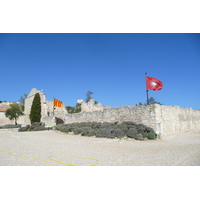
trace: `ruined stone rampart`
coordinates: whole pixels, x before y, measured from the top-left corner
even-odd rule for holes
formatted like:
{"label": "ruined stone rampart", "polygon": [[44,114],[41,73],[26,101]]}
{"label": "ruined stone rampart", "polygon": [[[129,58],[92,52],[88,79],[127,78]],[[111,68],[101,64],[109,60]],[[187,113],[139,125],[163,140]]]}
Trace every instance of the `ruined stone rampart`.
{"label": "ruined stone rampart", "polygon": [[137,123],[142,123],[148,126],[156,128],[156,120],[155,109],[155,105],[150,105],[152,106],[127,106],[112,108],[104,109],[103,111],[85,112],[73,114],[69,114],[65,115],[65,123],[87,122],[94,122],[92,121],[99,122],[120,122],[120,123],[124,121],[133,121]]}
{"label": "ruined stone rampart", "polygon": [[200,111],[198,110],[193,110],[190,108],[182,108],[178,106],[159,106],[159,104],[156,108],[156,115],[158,123],[157,126],[157,130],[162,133],[161,134],[165,135],[179,133],[194,131],[200,131]]}
{"label": "ruined stone rampart", "polygon": [[200,110],[193,110],[190,108],[182,108],[178,106],[166,106],[155,104],[147,106],[139,105],[141,106],[127,106],[115,108],[110,108],[102,110],[104,111],[85,112],[73,114],[69,114],[65,115],[65,124],[71,123],[84,122],[114,122],[133,121],[137,123],[142,123],[147,126],[151,127],[161,136],[191,131],[200,131]]}

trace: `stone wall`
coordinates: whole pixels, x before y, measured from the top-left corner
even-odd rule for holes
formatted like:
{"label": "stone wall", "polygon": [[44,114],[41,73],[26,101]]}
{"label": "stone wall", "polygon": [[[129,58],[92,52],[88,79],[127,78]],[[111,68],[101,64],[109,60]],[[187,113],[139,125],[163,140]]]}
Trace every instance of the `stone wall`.
{"label": "stone wall", "polygon": [[[50,101],[46,100],[46,96],[43,92],[33,88],[25,99],[25,107],[24,114],[26,115],[19,117],[19,119],[17,121],[18,124],[29,124],[31,123],[29,117],[33,101],[34,98],[36,93],[39,93],[41,101],[41,122],[48,123],[54,123],[55,121],[55,117],[59,118],[63,120],[65,119],[65,115],[67,114],[67,110],[65,108],[64,102],[62,107],[54,107],[54,110],[53,107],[53,101]],[[14,120],[9,120],[9,119],[5,117],[5,112],[0,112],[0,126],[2,126],[6,124],[15,124]],[[9,103],[14,103],[12,102],[2,102],[4,103],[0,104],[2,106],[7,106],[8,108]]]}
{"label": "stone wall", "polygon": [[[10,120],[9,118],[5,117],[5,112],[0,112],[0,126],[4,126],[6,124],[13,124],[14,125],[15,124],[15,120]],[[18,124],[25,124],[26,118],[25,116],[21,116],[17,121]]]}
{"label": "stone wall", "polygon": [[65,115],[65,124],[71,123],[82,122],[114,122],[133,121],[137,123],[141,123],[153,128],[156,132],[158,134],[162,137],[167,135],[180,133],[192,131],[200,131],[200,110],[193,110],[190,108],[182,108],[178,106],[166,106],[155,104],[147,106],[139,105],[141,106],[127,106],[115,108],[104,109],[103,111],[85,112],[73,114],[69,114]]}
{"label": "stone wall", "polygon": [[[66,113],[67,115],[67,109],[66,111],[65,106],[63,102],[63,107],[55,107],[53,111],[53,101],[50,101],[46,100],[46,96],[43,92],[38,90],[34,88],[30,91],[30,92],[28,96],[26,97],[25,102],[25,110],[24,112],[25,116],[24,120],[24,124],[29,124],[31,123],[29,117],[31,109],[32,103],[36,93],[39,93],[41,101],[41,122],[43,122],[45,123],[46,121],[51,122],[55,122],[55,117],[62,118],[60,119],[64,120]],[[51,120],[52,118],[52,121],[48,121]]]}
{"label": "stone wall", "polygon": [[83,101],[85,100],[81,99],[76,102],[80,104],[81,104],[81,112],[90,112],[99,111],[103,111],[105,109],[110,108],[110,106],[102,106],[102,104],[100,103],[95,103],[95,100],[93,98],[87,103]]}
{"label": "stone wall", "polygon": [[137,123],[142,123],[153,128],[157,127],[156,126],[156,122],[155,105],[152,105],[148,106],[127,106],[112,108],[104,109],[103,111],[85,112],[73,114],[69,114],[65,115],[65,123],[86,122],[93,122],[91,121],[100,122],[118,122],[129,121],[133,121]]}
{"label": "stone wall", "polygon": [[198,110],[193,110],[190,108],[182,108],[178,106],[169,106],[157,105],[156,107],[157,127],[156,127],[159,132],[164,136],[166,135],[179,133],[190,132],[200,131],[200,111]]}

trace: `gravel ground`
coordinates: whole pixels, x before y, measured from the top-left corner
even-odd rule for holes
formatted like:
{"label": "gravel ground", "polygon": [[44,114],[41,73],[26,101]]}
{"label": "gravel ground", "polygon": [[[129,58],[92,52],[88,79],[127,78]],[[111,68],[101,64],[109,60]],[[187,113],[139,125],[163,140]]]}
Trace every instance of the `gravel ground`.
{"label": "gravel ground", "polygon": [[[0,130],[0,166],[67,166],[59,163],[48,162],[49,156],[54,155],[53,159],[66,163],[76,165],[90,165],[95,164],[95,166],[200,166],[200,133],[193,133],[180,135],[169,138],[154,140],[139,141],[131,139],[113,139],[90,137],[84,137],[79,135],[67,134],[56,131],[21,132]],[[47,160],[48,161],[44,161],[11,155],[11,154],[3,152],[4,151],[23,156]]]}

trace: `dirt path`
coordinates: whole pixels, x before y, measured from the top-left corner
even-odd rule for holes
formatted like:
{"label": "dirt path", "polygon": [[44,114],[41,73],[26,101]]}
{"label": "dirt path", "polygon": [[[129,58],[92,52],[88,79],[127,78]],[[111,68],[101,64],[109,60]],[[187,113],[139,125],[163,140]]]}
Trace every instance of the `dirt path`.
{"label": "dirt path", "polygon": [[[200,134],[198,133],[180,135],[175,137],[152,141],[138,141],[130,139],[113,139],[90,137],[85,137],[78,135],[72,135],[54,131],[20,132],[5,131],[1,130],[0,133],[0,155],[0,166],[64,166],[63,164],[54,162],[47,162],[50,160],[49,156],[53,155],[52,159],[74,165],[85,165],[106,166],[183,166],[200,166]],[[21,157],[21,156],[26,156],[29,158]],[[8,153],[16,154],[15,156]]]}

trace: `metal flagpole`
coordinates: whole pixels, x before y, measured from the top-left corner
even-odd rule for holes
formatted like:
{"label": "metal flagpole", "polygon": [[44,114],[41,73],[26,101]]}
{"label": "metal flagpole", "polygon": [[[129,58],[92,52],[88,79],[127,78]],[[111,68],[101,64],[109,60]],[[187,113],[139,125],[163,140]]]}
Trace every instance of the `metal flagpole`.
{"label": "metal flagpole", "polygon": [[[147,82],[146,82],[146,96],[147,96],[147,105],[149,105],[149,99],[148,99],[148,89],[147,89]],[[147,75],[147,73],[145,73],[145,79]],[[146,80],[147,81],[147,80]]]}
{"label": "metal flagpole", "polygon": [[55,98],[53,96],[53,117],[54,115],[54,100]]}

